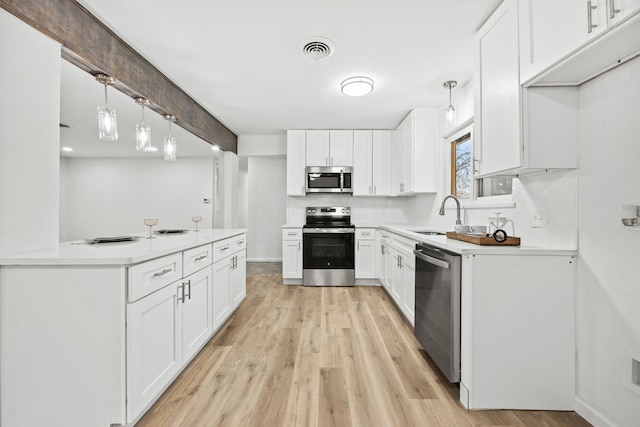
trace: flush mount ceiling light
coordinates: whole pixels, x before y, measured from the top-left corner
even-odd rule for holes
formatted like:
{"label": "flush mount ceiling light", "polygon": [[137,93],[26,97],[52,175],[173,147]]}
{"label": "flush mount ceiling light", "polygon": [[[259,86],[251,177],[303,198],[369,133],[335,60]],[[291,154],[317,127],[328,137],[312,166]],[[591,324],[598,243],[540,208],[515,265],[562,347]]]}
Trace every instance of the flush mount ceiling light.
{"label": "flush mount ceiling light", "polygon": [[356,77],[351,77],[345,80],[341,83],[341,90],[345,95],[352,96],[361,96],[366,95],[372,92],[374,87],[374,83],[372,79],[364,76],[354,76]]}
{"label": "flush mount ceiling light", "polygon": [[176,120],[175,116],[167,114],[162,117],[169,122],[169,131],[168,136],[164,138],[164,160],[171,161],[175,161],[177,157],[176,156],[176,140],[171,135],[171,123]]}
{"label": "flush mount ceiling light", "polygon": [[456,123],[456,111],[452,104],[451,95],[451,90],[457,86],[457,81],[448,81],[444,82],[443,86],[449,90],[449,106],[445,109],[446,125],[449,129],[450,128],[454,127]]}
{"label": "flush mount ceiling light", "polygon": [[148,100],[138,96],[135,100],[136,104],[140,105],[142,109],[142,121],[136,124],[136,150],[143,152],[150,152],[151,144],[150,126],[145,122],[144,107],[150,104]]}
{"label": "flush mount ceiling light", "polygon": [[96,80],[104,85],[105,97],[105,106],[98,106],[98,116],[99,138],[105,140],[117,140],[118,138],[117,128],[116,109],[108,106],[107,86],[115,83],[115,78],[99,73],[95,75]]}

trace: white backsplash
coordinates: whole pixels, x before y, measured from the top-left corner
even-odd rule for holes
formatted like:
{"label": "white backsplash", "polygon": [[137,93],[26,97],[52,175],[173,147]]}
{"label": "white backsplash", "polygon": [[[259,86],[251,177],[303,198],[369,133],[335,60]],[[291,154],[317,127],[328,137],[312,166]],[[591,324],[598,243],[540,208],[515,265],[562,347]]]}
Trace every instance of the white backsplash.
{"label": "white backsplash", "polygon": [[[577,249],[577,172],[571,170],[535,174],[514,179],[513,184],[513,199],[516,207],[492,207],[467,209],[463,208],[461,217],[464,223],[472,225],[489,225],[489,218],[500,212],[502,216],[513,220],[517,236],[522,238],[522,246],[567,249]],[[350,206],[352,210],[352,223],[357,224],[399,224],[422,225],[431,228],[445,230],[452,230],[456,220],[455,203],[448,201],[444,217],[438,214],[441,198],[438,194],[424,194],[408,197],[354,197],[346,195],[323,194],[287,198],[287,224],[303,224],[305,220],[305,207],[310,206]],[[543,228],[533,228],[533,209],[545,209],[547,213],[547,226]],[[510,224],[505,230],[511,235]]]}

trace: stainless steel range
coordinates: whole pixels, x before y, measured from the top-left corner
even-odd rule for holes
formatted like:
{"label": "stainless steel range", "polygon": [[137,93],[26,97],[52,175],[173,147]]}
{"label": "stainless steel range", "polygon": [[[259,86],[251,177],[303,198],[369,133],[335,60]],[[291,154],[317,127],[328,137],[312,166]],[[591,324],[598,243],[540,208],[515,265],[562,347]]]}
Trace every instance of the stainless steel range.
{"label": "stainless steel range", "polygon": [[303,286],[353,286],[355,282],[355,227],[351,222],[350,207],[308,207],[306,213],[306,222],[303,228]]}

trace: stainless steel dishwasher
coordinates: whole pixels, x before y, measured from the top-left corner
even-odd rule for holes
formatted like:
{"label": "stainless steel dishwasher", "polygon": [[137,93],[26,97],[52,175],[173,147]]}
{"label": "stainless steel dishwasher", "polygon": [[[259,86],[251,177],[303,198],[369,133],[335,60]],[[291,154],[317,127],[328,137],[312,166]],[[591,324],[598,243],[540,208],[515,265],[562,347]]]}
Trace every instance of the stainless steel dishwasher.
{"label": "stainless steel dishwasher", "polygon": [[414,252],[416,259],[415,284],[415,321],[414,334],[418,341],[451,383],[460,382],[460,297],[461,275],[461,256],[424,243],[416,244]]}

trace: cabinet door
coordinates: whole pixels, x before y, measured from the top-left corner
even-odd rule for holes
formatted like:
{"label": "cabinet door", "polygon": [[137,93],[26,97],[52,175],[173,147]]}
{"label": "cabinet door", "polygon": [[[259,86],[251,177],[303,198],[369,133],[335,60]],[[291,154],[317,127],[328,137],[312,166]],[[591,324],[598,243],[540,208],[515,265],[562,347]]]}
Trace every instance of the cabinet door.
{"label": "cabinet door", "polygon": [[403,301],[404,281],[404,277],[403,272],[401,265],[402,261],[402,256],[397,250],[392,250],[392,259],[393,259],[390,288],[391,288],[391,293],[396,305],[401,309]]}
{"label": "cabinet door", "polygon": [[283,260],[282,264],[283,272],[283,278],[292,279],[302,279],[302,240],[283,240]]}
{"label": "cabinet door", "polygon": [[218,261],[213,264],[212,269],[213,276],[212,279],[212,289],[213,331],[217,330],[231,313],[231,289],[230,285],[231,275],[231,256]]}
{"label": "cabinet door", "polygon": [[522,166],[522,150],[520,129],[521,121],[521,111],[518,45],[518,20],[516,0],[505,0],[478,33],[478,60],[477,71],[480,84],[476,86],[479,93],[476,97],[476,113],[481,117],[476,127],[475,137],[480,139],[481,151],[480,155],[479,174],[481,176]]}
{"label": "cabinet door", "polygon": [[388,250],[382,242],[378,242],[378,250],[376,256],[376,264],[378,265],[377,276],[382,285],[387,289],[387,274],[386,251]]}
{"label": "cabinet door", "polygon": [[127,379],[127,419],[132,420],[154,399],[180,369],[182,365],[182,345],[180,321],[182,314],[182,305],[178,301],[178,291],[181,283],[169,285],[127,306]]}
{"label": "cabinet door", "polygon": [[[588,11],[587,6],[587,0],[519,0],[520,50],[521,83],[524,83],[579,47],[591,38],[604,30],[606,26],[605,15],[607,8],[604,0],[592,0],[592,6],[596,8]],[[615,0],[616,6],[631,2],[636,0]],[[588,22],[588,12],[594,25],[589,33]]]}
{"label": "cabinet door", "polygon": [[[353,196],[365,196],[373,194],[372,173],[372,154],[373,132],[369,130],[356,130],[353,137],[354,141],[353,146]],[[389,162],[390,156],[387,160]]]}
{"label": "cabinet door", "polygon": [[[373,130],[372,135],[371,173],[372,179],[372,195],[385,196],[391,195],[392,190],[391,186],[392,182],[391,177],[392,153],[392,131],[386,130]],[[354,156],[359,155],[354,145]],[[354,158],[354,172],[355,170],[355,156]]]}
{"label": "cabinet door", "polygon": [[356,240],[355,277],[358,278],[376,278],[376,273],[375,257],[376,255],[375,240]]}
{"label": "cabinet door", "polygon": [[607,9],[608,25],[611,26],[616,25],[624,20],[640,11],[640,0],[608,0]]}
{"label": "cabinet door", "polygon": [[354,135],[352,130],[332,130],[330,133],[330,142],[329,165],[341,167],[342,166],[353,166]]}
{"label": "cabinet door", "polygon": [[231,285],[232,309],[237,308],[246,295],[246,251],[242,251],[238,252],[232,257],[233,261],[233,265],[231,271]]}
{"label": "cabinet door", "polygon": [[212,272],[211,267],[207,267],[183,279],[183,291],[184,295],[181,295],[184,299],[182,310],[182,357],[185,362],[191,358],[213,334],[212,303]]}
{"label": "cabinet door", "polygon": [[306,133],[306,142],[305,146],[306,150],[306,166],[326,166],[330,165],[329,136],[329,130],[308,130]]}
{"label": "cabinet door", "polygon": [[305,196],[305,163],[306,159],[305,154],[305,135],[306,131],[302,130],[287,130],[287,195],[292,196]]}
{"label": "cabinet door", "polygon": [[403,256],[403,261],[402,268],[404,271],[404,282],[403,305],[402,310],[410,324],[413,326],[415,321],[415,258],[411,257]]}

